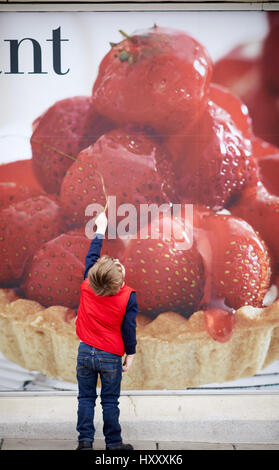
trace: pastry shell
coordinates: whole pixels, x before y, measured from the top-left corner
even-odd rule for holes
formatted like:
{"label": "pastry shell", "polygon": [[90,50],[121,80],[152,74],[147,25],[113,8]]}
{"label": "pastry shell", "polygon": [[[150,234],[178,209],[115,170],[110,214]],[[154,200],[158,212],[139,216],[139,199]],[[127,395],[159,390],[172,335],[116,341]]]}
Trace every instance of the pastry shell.
{"label": "pastry shell", "polygon": [[[202,311],[195,312],[188,320],[176,312],[166,312],[159,315],[153,320],[141,314],[137,318],[137,352],[129,372],[123,373],[122,390],[140,390],[183,389],[211,383],[220,383],[254,375],[279,358],[279,299],[269,306],[264,308],[245,306],[236,311],[234,332],[230,340],[223,344],[212,339],[205,329],[204,315]],[[47,308],[35,301],[19,298],[12,289],[0,289],[0,349],[6,358],[29,370],[36,370],[49,377],[76,383],[76,359],[79,340],[75,333],[75,318],[66,321],[71,310],[62,306],[54,306]]]}

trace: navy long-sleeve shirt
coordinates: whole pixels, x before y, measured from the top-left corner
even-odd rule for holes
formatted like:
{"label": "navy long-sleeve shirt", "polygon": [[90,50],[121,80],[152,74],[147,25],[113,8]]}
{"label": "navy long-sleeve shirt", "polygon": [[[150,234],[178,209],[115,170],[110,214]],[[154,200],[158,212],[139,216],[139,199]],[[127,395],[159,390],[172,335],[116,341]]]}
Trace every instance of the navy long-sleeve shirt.
{"label": "navy long-sleeve shirt", "polygon": [[[132,292],[126,307],[126,309],[121,327],[121,333],[123,340],[125,350],[126,354],[132,355],[136,353],[136,316],[138,312],[138,308],[136,294],[135,292]],[[100,256],[104,235],[96,233],[95,236],[91,242],[88,252],[85,259],[85,266],[84,279],[87,278],[89,269],[96,263]]]}

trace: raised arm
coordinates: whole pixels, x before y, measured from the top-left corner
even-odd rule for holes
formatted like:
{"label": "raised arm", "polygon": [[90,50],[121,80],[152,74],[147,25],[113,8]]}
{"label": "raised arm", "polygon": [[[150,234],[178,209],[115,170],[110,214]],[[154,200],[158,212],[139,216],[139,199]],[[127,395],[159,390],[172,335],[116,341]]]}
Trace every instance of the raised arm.
{"label": "raised arm", "polygon": [[88,276],[88,272],[90,268],[94,265],[99,258],[101,253],[101,251],[104,235],[106,231],[107,225],[107,217],[103,211],[96,219],[95,223],[97,227],[97,229],[93,239],[92,240],[87,254],[85,260],[85,265],[84,280]]}

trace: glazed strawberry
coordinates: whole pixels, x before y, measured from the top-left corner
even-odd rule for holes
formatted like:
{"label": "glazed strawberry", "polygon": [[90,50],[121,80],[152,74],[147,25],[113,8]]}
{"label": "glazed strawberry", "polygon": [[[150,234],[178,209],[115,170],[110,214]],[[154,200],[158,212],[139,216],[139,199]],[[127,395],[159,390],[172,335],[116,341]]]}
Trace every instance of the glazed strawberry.
{"label": "glazed strawberry", "polygon": [[[246,184],[256,177],[257,169],[251,153],[251,141],[246,137],[248,120],[241,113],[241,105],[239,101],[237,113],[235,106],[236,101],[232,98],[229,104],[233,103],[232,112],[228,111],[209,100],[207,109],[198,123],[191,131],[178,139],[178,136],[174,135],[170,138],[167,147],[170,152],[178,149],[179,153],[174,157],[172,154],[172,160],[176,160],[174,166],[174,172],[177,179],[176,184],[177,199],[173,202],[185,201],[203,204],[212,208],[222,208],[228,204],[233,197],[241,191]],[[231,119],[237,115],[239,121],[237,124]],[[243,120],[245,123],[243,130]]]}
{"label": "glazed strawberry", "polygon": [[209,99],[213,101],[217,105],[226,111],[230,116],[230,118],[246,138],[251,139],[253,135],[252,128],[252,120],[249,114],[247,106],[241,100],[236,94],[232,93],[229,89],[215,83],[211,83],[210,90]]}
{"label": "glazed strawberry", "polygon": [[38,301],[46,306],[57,305],[63,305],[69,307],[74,307],[78,305],[80,292],[79,288],[83,279],[84,271],[84,261],[90,245],[90,240],[81,232],[72,231],[60,235],[44,244],[36,251],[28,268],[24,274],[24,280],[21,286],[27,298]]}
{"label": "glazed strawberry", "polygon": [[206,283],[202,303],[205,309],[215,308],[230,311],[247,304],[260,308],[270,282],[270,259],[265,245],[252,226],[240,218],[229,215],[214,213],[210,211],[201,211],[196,209],[194,222],[197,245],[204,262]]}
{"label": "glazed strawberry", "polygon": [[58,101],[37,119],[33,125],[34,131],[31,138],[32,154],[32,159],[34,170],[39,181],[46,191],[50,193],[59,192],[61,182],[67,170],[80,151],[96,141],[100,135],[112,128],[112,125],[104,118],[98,114],[92,106],[90,98],[85,96],[78,96]]}
{"label": "glazed strawberry", "polygon": [[172,132],[180,128],[183,121],[188,123],[189,127],[194,123],[205,108],[207,95],[207,91],[211,76],[212,66],[211,60],[205,48],[195,40],[183,32],[159,27],[154,24],[154,27],[128,36],[118,44],[113,45],[111,49],[101,62],[98,75],[93,88],[93,104],[99,112],[120,125],[131,123],[150,126],[160,133],[167,133]]}
{"label": "glazed strawberry", "polygon": [[60,233],[62,229],[62,216],[60,208],[55,202],[45,196],[35,196],[30,198],[16,203],[4,209],[0,213],[0,250],[2,258],[0,277],[0,281],[2,285],[16,285],[22,275],[26,263],[40,245]]}
{"label": "glazed strawberry", "polygon": [[279,197],[270,194],[260,181],[256,186],[250,187],[244,191],[239,199],[230,209],[231,212],[237,216],[242,218],[252,225],[255,230],[258,231],[270,250],[271,254],[274,258],[276,263],[279,263],[278,229],[279,227]]}
{"label": "glazed strawberry", "polygon": [[133,204],[137,209],[141,203],[154,203],[159,205],[167,200],[164,191],[164,184],[157,170],[156,161],[161,161],[162,171],[170,182],[171,177],[168,167],[168,160],[163,150],[154,142],[141,133],[133,131],[131,132],[124,129],[116,129],[99,138],[97,142],[80,153],[77,160],[68,170],[61,186],[60,200],[65,213],[72,218],[73,223],[78,224],[84,223],[85,217],[85,209],[89,204],[98,203],[104,207],[106,196],[116,196],[116,211],[121,204]]}
{"label": "glazed strawberry", "polygon": [[[69,231],[58,236],[47,242],[36,251],[24,274],[24,279],[21,286],[27,298],[38,301],[46,306],[57,305],[62,305],[74,308],[79,304],[80,285],[83,279],[85,263],[84,264],[91,240],[85,235],[83,230],[78,229]],[[123,254],[124,246],[122,240],[118,239],[109,240],[105,239],[103,243],[102,255],[107,254],[118,259]]]}
{"label": "glazed strawberry", "polygon": [[139,310],[152,316],[168,310],[179,312],[186,316],[194,312],[198,306],[203,294],[204,276],[202,260],[195,245],[189,244],[185,235],[183,224],[169,216],[165,214],[152,220],[142,237],[138,234],[137,239],[131,239],[122,260],[126,271],[125,282],[135,288],[137,295]]}

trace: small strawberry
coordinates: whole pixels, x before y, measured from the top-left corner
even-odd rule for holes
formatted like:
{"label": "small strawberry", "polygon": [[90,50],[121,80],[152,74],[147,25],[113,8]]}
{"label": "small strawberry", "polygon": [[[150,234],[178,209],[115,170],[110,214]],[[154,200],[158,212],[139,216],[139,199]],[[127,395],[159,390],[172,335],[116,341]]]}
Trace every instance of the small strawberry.
{"label": "small strawberry", "polygon": [[225,310],[236,309],[248,304],[260,308],[270,282],[270,259],[265,244],[252,227],[245,221],[235,216],[215,213],[211,211],[196,208],[194,222],[197,245],[204,262],[206,283],[202,302],[207,309],[215,308]]}
{"label": "small strawberry", "polygon": [[138,209],[141,204],[155,203],[159,205],[167,201],[164,190],[166,186],[157,170],[157,160],[161,162],[159,166],[164,168],[163,172],[170,182],[171,177],[167,158],[163,150],[154,142],[141,133],[124,129],[113,130],[99,138],[97,142],[80,153],[77,160],[68,170],[61,185],[60,200],[66,215],[71,218],[74,224],[83,224],[85,219],[85,209],[89,204],[98,203],[105,207],[106,196],[116,196],[116,212],[121,204],[131,204]]}
{"label": "small strawberry", "polygon": [[53,201],[45,196],[35,196],[11,205],[0,212],[0,249],[2,260],[0,274],[0,283],[3,285],[16,285],[21,277],[26,263],[40,245],[60,233],[62,228],[62,214],[59,206]]}
{"label": "small strawberry", "polygon": [[169,215],[165,214],[153,219],[150,223],[145,233],[130,241],[125,251],[122,261],[125,267],[126,273],[125,279],[127,284],[132,286],[137,292],[139,310],[143,313],[153,316],[158,313],[171,310],[182,313],[186,317],[196,310],[203,295],[204,277],[203,263],[195,245],[188,244],[183,225],[180,221],[174,219]]}
{"label": "small strawberry", "polygon": [[112,128],[112,124],[98,114],[92,106],[90,98],[85,96],[78,96],[58,101],[45,112],[34,122],[31,140],[32,154],[32,159],[34,170],[39,181],[46,191],[50,193],[59,192],[61,182],[66,172],[79,152],[93,143],[106,131]]}
{"label": "small strawberry", "polygon": [[134,123],[141,125],[149,125],[159,133],[169,133],[180,128],[183,121],[191,126],[198,118],[206,107],[207,91],[212,71],[212,62],[205,48],[190,36],[181,31],[159,27],[155,24],[152,28],[134,33],[130,36],[125,34],[125,39],[117,44],[113,44],[111,49],[103,59],[100,65],[98,75],[93,88],[93,104],[99,112],[119,125]]}
{"label": "small strawberry", "polygon": [[249,187],[243,192],[241,196],[230,209],[231,213],[245,220],[253,226],[253,227],[260,235],[266,243],[277,264],[279,263],[279,249],[278,240],[279,218],[279,197],[275,195],[270,194],[262,183],[260,182],[255,186]]}
{"label": "small strawberry", "polygon": [[[173,202],[185,201],[202,204],[215,209],[224,208],[234,196],[238,194],[251,179],[256,177],[257,169],[251,153],[251,141],[247,138],[248,128],[247,116],[241,113],[241,103],[232,97],[228,104],[228,110],[215,104],[213,100],[209,100],[207,109],[195,127],[188,133],[172,136],[167,143],[168,151],[172,154],[173,168],[176,179],[176,198]],[[224,101],[223,96],[221,100],[219,95],[230,94],[221,90],[215,90],[214,94],[218,96],[218,101]],[[239,121],[234,123],[233,118]]]}

